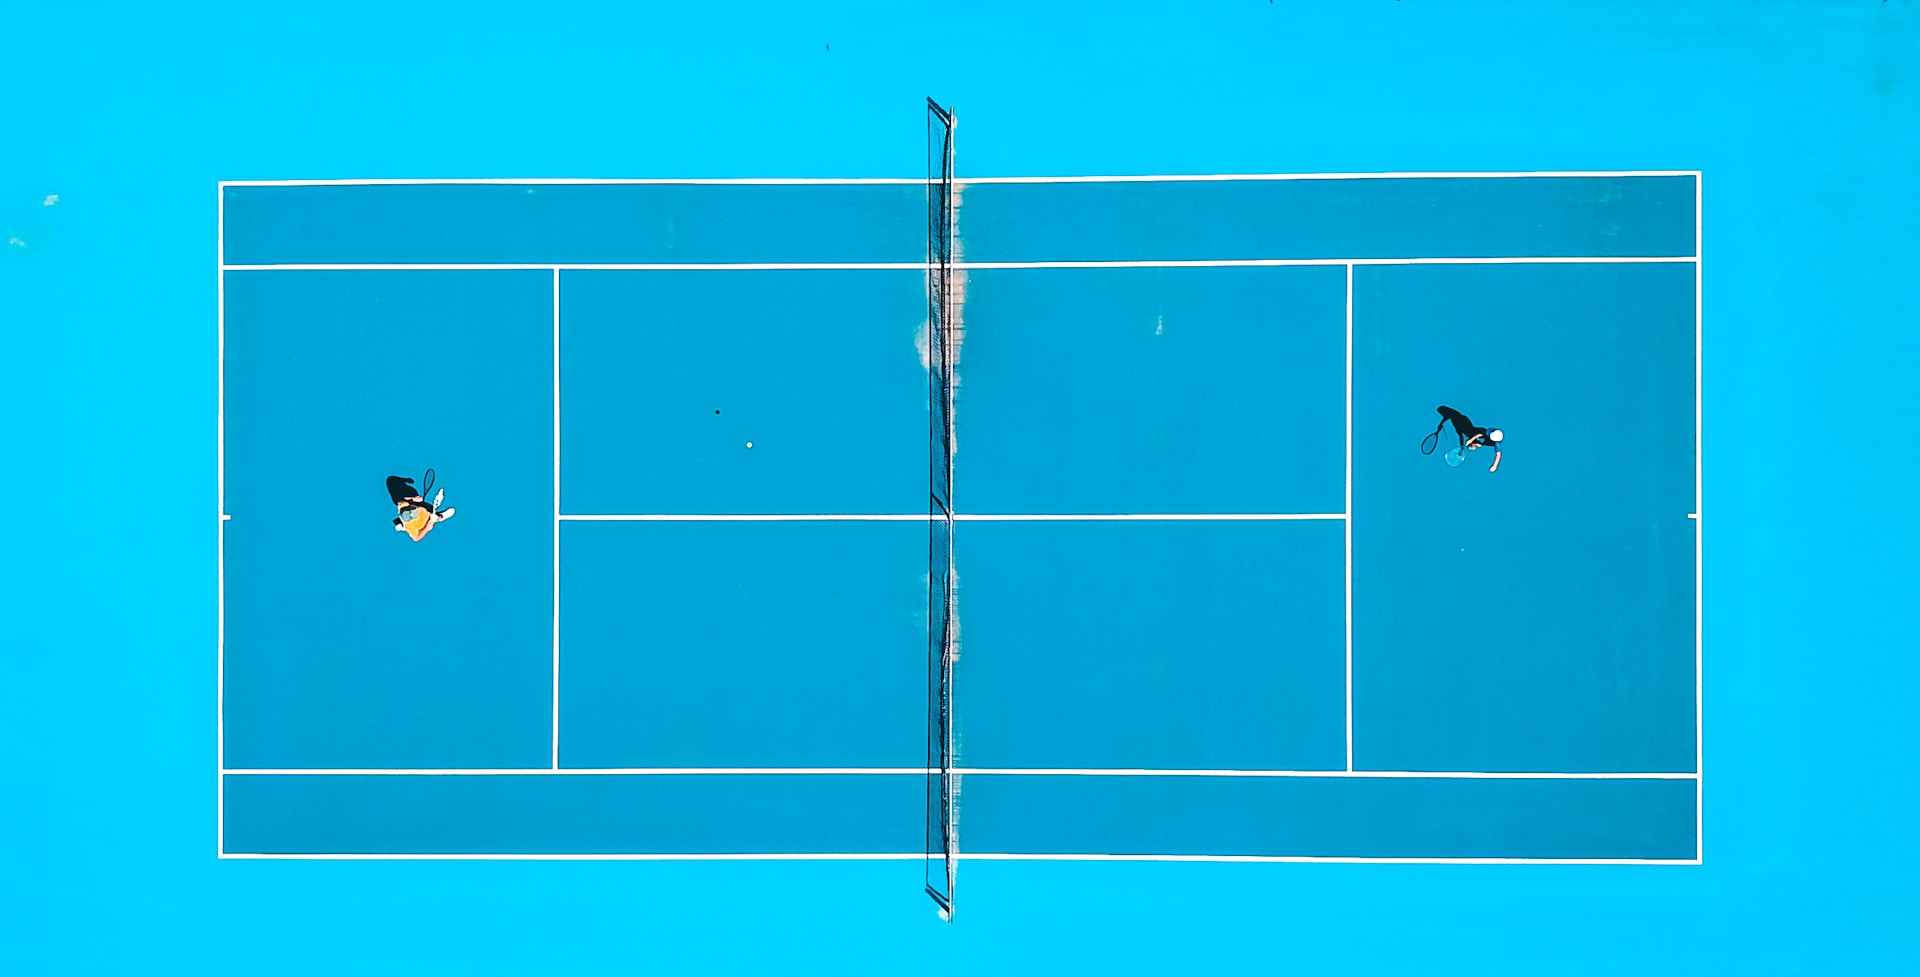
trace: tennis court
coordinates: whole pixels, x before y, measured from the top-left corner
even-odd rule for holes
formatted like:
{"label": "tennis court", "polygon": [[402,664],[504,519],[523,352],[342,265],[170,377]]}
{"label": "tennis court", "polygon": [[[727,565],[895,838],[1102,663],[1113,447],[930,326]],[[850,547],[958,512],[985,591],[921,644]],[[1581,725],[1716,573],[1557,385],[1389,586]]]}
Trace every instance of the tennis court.
{"label": "tennis court", "polygon": [[[284,858],[891,859],[917,863],[943,903],[970,859],[1117,859],[1698,864],[1701,854],[1699,355],[1699,172],[1274,174],[1101,178],[976,177],[943,173],[937,114],[928,176],[860,180],[236,181],[219,186],[222,359],[221,856]],[[380,479],[432,467],[461,516],[417,544],[389,530]],[[1420,450],[1442,403],[1506,430],[1501,466],[1474,452],[1457,469]]]}
{"label": "tennis court", "polygon": [[[77,19],[67,4],[0,4],[10,54],[0,181],[0,394],[7,419],[4,739],[9,743],[0,970],[9,973],[874,973],[1805,974],[1914,972],[1916,567],[1912,230],[1920,210],[1920,3],[1245,3],[128,6]],[[428,472],[458,515],[412,543],[381,480]],[[946,220],[929,191],[928,94],[959,117]],[[1452,467],[1441,404],[1506,437]]]}

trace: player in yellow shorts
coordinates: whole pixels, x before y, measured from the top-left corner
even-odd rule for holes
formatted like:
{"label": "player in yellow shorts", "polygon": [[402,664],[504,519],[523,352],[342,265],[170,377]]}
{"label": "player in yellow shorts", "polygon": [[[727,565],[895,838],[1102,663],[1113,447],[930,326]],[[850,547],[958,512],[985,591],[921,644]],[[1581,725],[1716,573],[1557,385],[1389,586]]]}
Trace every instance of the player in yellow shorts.
{"label": "player in yellow shorts", "polygon": [[454,516],[456,510],[451,507],[442,510],[438,508],[444,497],[444,489],[438,491],[432,503],[426,503],[413,486],[413,479],[388,475],[386,482],[390,497],[396,506],[398,517],[393,520],[394,530],[407,533],[413,541],[418,542],[439,523]]}

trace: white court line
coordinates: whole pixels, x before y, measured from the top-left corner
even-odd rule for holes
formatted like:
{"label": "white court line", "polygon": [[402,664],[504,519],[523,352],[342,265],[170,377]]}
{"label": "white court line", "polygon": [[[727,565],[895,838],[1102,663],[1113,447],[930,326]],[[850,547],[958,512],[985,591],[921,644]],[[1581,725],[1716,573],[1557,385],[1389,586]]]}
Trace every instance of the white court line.
{"label": "white court line", "polygon": [[691,767],[617,768],[571,768],[525,767],[521,768],[270,768],[227,770],[226,774],[236,776],[645,776],[668,775],[779,775],[818,776],[835,775],[924,776],[934,771],[927,768],[799,767],[741,767],[733,768]]}
{"label": "white court line", "polygon": [[478,178],[255,180],[222,181],[222,187],[388,186],[485,185],[532,186],[708,185],[719,186],[899,185],[925,186],[926,178],[875,178]]}
{"label": "white court line", "polygon": [[1641,171],[1483,171],[1461,172],[1428,171],[1289,174],[1213,174],[1105,176],[973,177],[955,181],[962,184],[1052,183],[1232,182],[1255,181],[1453,179],[1674,177],[1697,175],[1698,171],[1682,170],[1645,170]]}
{"label": "white court line", "polygon": [[1344,574],[1345,578],[1345,696],[1346,770],[1354,770],[1353,662],[1352,563],[1352,450],[1353,430],[1352,407],[1353,347],[1353,265],[1347,265],[1345,277],[1346,305],[1345,395],[1346,431],[1345,464]]}
{"label": "white court line", "polygon": [[1696,603],[1696,859],[1704,860],[1704,745],[1703,670],[1703,567],[1702,522],[1698,515],[1703,511],[1702,466],[1702,310],[1703,296],[1702,263],[1698,258],[1703,252],[1703,198],[1701,174],[1696,173],[1696,259],[1694,263],[1696,278],[1696,399],[1696,450],[1695,509],[1692,515],[1695,521],[1696,565],[1695,583]]}
{"label": "white court line", "polygon": [[560,467],[561,463],[560,446],[561,431],[560,410],[561,393],[560,378],[560,331],[561,325],[560,268],[553,269],[553,334],[552,338],[553,404],[553,492],[552,659],[551,692],[552,701],[551,766],[559,769],[560,705]]}
{"label": "white court line", "polygon": [[1476,256],[1472,257],[1409,257],[1266,259],[1151,259],[1129,260],[1063,260],[1004,262],[976,262],[956,263],[954,268],[968,270],[1138,268],[1206,268],[1251,267],[1418,265],[1590,264],[1692,263],[1693,256]]}
{"label": "white court line", "polygon": [[968,775],[1116,776],[1338,779],[1451,779],[1474,780],[1694,780],[1694,774],[1687,772],[1533,772],[1345,770],[1231,770],[1209,769],[1052,768],[962,768],[955,772]]}
{"label": "white court line", "polygon": [[1150,513],[1146,514],[956,514],[954,518],[959,522],[1029,521],[1326,521],[1346,519],[1345,513]]}
{"label": "white court line", "polygon": [[378,861],[402,860],[437,861],[760,861],[827,860],[842,861],[925,860],[925,853],[789,853],[743,854],[726,853],[692,854],[667,853],[659,854],[612,853],[608,854],[433,854],[255,853],[232,852],[219,856],[226,859]]}
{"label": "white court line", "polygon": [[[1228,261],[1227,262],[1042,262],[957,264],[957,268],[1021,268],[1026,267],[1228,267],[1290,264],[1509,264],[1510,263],[1646,263],[1646,262],[1693,262],[1696,268],[1696,511],[1700,497],[1700,280],[1698,257],[1561,258],[1350,259]],[[961,180],[960,183],[1224,182],[1237,180],[1304,180],[1309,179],[1514,178],[1514,177],[1639,177],[1639,176],[1688,176],[1699,178],[1699,171],[1557,171],[1557,172],[1478,172],[1478,173],[1404,172],[1404,173],[1118,176],[1118,177],[1008,177]],[[323,181],[221,181],[220,186],[420,185],[420,184],[474,183],[474,184],[915,184],[923,179],[554,180],[323,180]],[[1698,864],[1698,858],[1686,863],[1673,860],[1554,860],[1554,859],[1283,859],[1184,856],[1087,856],[961,855],[974,858],[1144,858],[1145,859],[1191,860],[1383,861],[1383,862],[1483,863],[1513,861],[1560,864]],[[221,496],[222,533],[220,538],[219,751],[224,768],[224,522],[231,518],[224,513],[224,276],[220,287],[219,491]],[[224,194],[221,194],[220,269],[246,272],[248,270],[499,270],[512,268],[560,269],[552,264],[228,266],[224,261]],[[767,265],[561,265],[576,270],[753,270],[759,268],[831,268],[922,270],[920,262],[899,264]],[[960,519],[1345,519],[1347,515],[1161,515],[1081,516],[961,516]],[[877,517],[811,516],[728,517],[668,516],[668,517],[563,517],[556,512],[556,574],[557,574],[557,522],[562,519],[678,520],[697,518],[786,520],[859,518],[924,520],[926,516],[877,516]],[[1697,772],[1700,767],[1700,676],[1701,618],[1699,613],[1701,588],[1700,537],[1697,513],[1688,515],[1696,519],[1696,727],[1697,727]],[[801,858],[924,858],[924,852],[897,855],[494,856],[496,857],[673,857],[709,859],[735,857],[750,859]],[[1700,774],[1485,774],[1490,777],[1558,777],[1700,778]],[[1355,776],[1446,776],[1438,773],[1357,772]],[[1696,184],[1696,256],[1700,253],[1699,186]],[[479,856],[391,856],[396,858],[449,857],[474,858]],[[221,838],[223,847],[223,791],[221,796]],[[1314,773],[1313,776],[1337,776],[1338,773]],[[380,856],[324,856],[349,858]],[[304,856],[262,855],[281,858]],[[257,856],[223,855],[224,858]],[[222,770],[222,773],[246,773]]]}
{"label": "white court line", "polygon": [[[1120,768],[955,768],[953,773],[964,776],[1057,776],[1342,779],[1574,780],[1693,780],[1697,776],[1689,772],[1513,772],[1485,771],[1288,770],[1176,769]],[[878,768],[846,767],[749,767],[555,768],[290,768],[225,770],[231,776],[770,776],[927,776],[935,769],[906,767]]]}
{"label": "white court line", "polygon": [[231,516],[224,511],[224,272],[219,269],[224,268],[224,186],[217,189],[217,429],[217,507],[221,515],[217,548],[217,613],[216,764],[217,813],[216,820],[216,853],[224,851],[224,778],[217,773],[224,768],[224,529]]}
{"label": "white court line", "polygon": [[873,262],[761,262],[731,263],[544,263],[288,263],[284,264],[226,265],[223,270],[235,272],[310,271],[531,271],[762,271],[827,270],[925,271],[925,263]]}
{"label": "white court line", "polygon": [[961,853],[963,859],[1009,861],[1138,861],[1249,863],[1425,864],[1438,865],[1506,865],[1510,864],[1549,865],[1698,865],[1698,859],[1571,858],[1489,857],[1418,857],[1191,855],[1151,854],[1035,854]]}
{"label": "white court line", "polygon": [[[961,860],[990,861],[1138,861],[1255,863],[1410,864],[1443,865],[1699,865],[1699,859],[1567,858],[1289,856],[1133,854],[1034,854],[958,852],[955,857]],[[377,861],[870,861],[925,860],[926,853],[721,853],[699,854],[674,853],[546,854],[448,854],[238,853],[221,853],[222,859]]]}
{"label": "white court line", "polygon": [[[1330,521],[1346,519],[1343,513],[1150,513],[1146,514],[954,514],[956,522],[1048,521]],[[562,514],[556,517],[562,521],[603,522],[668,522],[711,521],[744,522],[834,521],[874,521],[927,522],[932,517],[926,514]]]}
{"label": "white court line", "polygon": [[[1699,175],[1699,170],[1627,170],[1623,171],[1517,171],[1325,173],[1299,174],[1189,174],[1078,176],[1032,176],[956,178],[955,184],[1083,183],[1218,182],[1324,180],[1677,177]],[[897,178],[877,177],[869,178],[485,178],[221,180],[221,187],[492,185],[722,185],[742,186],[845,185],[925,185],[924,177]]]}
{"label": "white court line", "polygon": [[877,521],[926,522],[931,518],[924,514],[657,514],[560,514],[555,517],[560,521],[601,522],[678,522],[701,521],[753,522],[823,521]]}
{"label": "white court line", "polygon": [[[952,269],[961,271],[1041,269],[1297,267],[1433,265],[1592,264],[1682,264],[1695,262],[1693,256],[1491,256],[1487,257],[1396,257],[1374,258],[1080,260],[1002,262],[953,262]],[[223,270],[234,272],[338,271],[498,271],[559,269],[573,271],[906,271],[925,272],[925,263],[871,262],[622,263],[401,263],[300,263],[223,265]]]}

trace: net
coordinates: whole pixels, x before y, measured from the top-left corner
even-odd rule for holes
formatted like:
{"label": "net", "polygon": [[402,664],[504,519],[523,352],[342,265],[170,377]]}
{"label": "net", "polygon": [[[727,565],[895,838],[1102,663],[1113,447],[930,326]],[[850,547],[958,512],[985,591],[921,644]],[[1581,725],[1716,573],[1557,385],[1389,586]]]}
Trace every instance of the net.
{"label": "net", "polygon": [[928,242],[927,255],[930,472],[928,606],[928,738],[925,885],[944,918],[951,920],[956,858],[953,711],[954,617],[952,472],[953,468],[953,345],[951,313],[953,204],[953,116],[930,98],[927,102],[928,146],[927,168]]}

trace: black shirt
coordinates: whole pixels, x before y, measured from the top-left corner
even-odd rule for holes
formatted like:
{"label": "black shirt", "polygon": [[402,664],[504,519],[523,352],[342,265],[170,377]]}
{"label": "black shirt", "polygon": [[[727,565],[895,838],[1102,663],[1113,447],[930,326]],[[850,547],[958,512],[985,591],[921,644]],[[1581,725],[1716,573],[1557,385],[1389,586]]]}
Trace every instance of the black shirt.
{"label": "black shirt", "polygon": [[1487,429],[1474,426],[1469,418],[1457,411],[1445,406],[1441,406],[1436,409],[1443,416],[1443,424],[1451,421],[1461,445],[1465,446],[1466,442],[1477,435],[1481,438],[1480,444],[1489,444]]}

